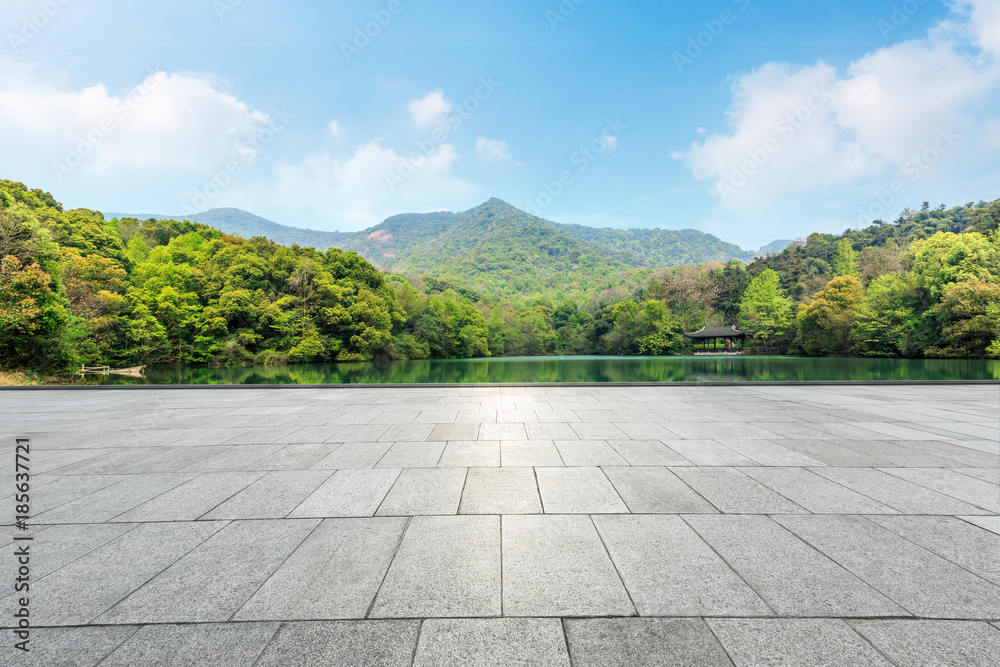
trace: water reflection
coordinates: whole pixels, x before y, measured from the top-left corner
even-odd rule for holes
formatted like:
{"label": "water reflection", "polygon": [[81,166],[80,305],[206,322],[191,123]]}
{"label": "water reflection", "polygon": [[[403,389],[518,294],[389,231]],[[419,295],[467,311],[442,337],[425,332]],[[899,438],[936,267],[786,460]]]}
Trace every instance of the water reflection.
{"label": "water reflection", "polygon": [[116,376],[88,376],[82,384],[261,384],[504,383],[544,382],[563,383],[645,382],[901,380],[914,381],[954,380],[1000,380],[1000,360],[857,359],[774,357],[755,356],[751,357],[541,357],[406,361],[374,363],[343,363],[217,368],[198,368],[148,367],[142,380]]}

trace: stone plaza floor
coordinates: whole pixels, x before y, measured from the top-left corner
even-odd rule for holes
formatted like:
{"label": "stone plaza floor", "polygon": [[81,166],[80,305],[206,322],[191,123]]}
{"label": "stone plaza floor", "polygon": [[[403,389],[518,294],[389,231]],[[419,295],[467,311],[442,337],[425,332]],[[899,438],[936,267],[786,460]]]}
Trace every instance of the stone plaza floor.
{"label": "stone plaza floor", "polygon": [[[93,665],[576,666],[997,666],[1000,662],[1000,387],[996,385],[608,386],[552,387],[63,389],[0,391],[0,495],[5,527],[0,535],[0,665]],[[14,649],[16,550],[30,544],[30,654]],[[30,517],[28,531],[15,529],[15,441],[17,437],[30,439]]]}

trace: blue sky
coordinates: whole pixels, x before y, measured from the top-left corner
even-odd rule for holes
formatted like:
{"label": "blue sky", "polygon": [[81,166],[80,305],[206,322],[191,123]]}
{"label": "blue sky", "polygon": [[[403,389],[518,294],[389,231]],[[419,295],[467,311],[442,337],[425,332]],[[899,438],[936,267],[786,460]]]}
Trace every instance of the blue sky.
{"label": "blue sky", "polygon": [[1000,0],[823,1],[721,0],[706,2],[547,0],[484,3],[408,0],[321,2],[306,0],[6,0],[0,12],[0,175],[48,190],[70,207],[175,215],[224,206],[240,207],[284,224],[341,231],[366,228],[397,212],[468,209],[494,195],[548,219],[598,226],[696,228],[752,249],[772,240],[855,227],[873,218],[894,219],[903,208],[1000,198]]}

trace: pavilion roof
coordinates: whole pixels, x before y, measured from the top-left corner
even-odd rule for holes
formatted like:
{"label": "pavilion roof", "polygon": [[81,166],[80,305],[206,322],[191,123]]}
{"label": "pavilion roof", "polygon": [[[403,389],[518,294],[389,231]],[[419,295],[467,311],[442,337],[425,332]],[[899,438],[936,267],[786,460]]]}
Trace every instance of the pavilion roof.
{"label": "pavilion roof", "polygon": [[740,331],[734,326],[729,326],[725,327],[704,327],[700,330],[696,332],[684,333],[684,335],[690,338],[702,339],[713,338],[729,338],[746,336],[748,332]]}

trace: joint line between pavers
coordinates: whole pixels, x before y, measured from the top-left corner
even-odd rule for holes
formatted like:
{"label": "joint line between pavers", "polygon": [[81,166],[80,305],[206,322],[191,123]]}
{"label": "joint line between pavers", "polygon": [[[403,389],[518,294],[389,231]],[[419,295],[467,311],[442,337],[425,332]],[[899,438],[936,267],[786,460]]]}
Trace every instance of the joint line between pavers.
{"label": "joint line between pavers", "polygon": [[[896,511],[901,515],[908,516],[912,514],[906,512],[902,509],[893,505],[888,502],[873,497],[857,489],[853,489],[840,481],[829,478],[816,471],[815,466],[803,467],[803,469],[828,481],[850,492],[856,493],[874,502],[885,506]],[[877,468],[869,467],[841,466],[823,466],[827,468],[845,468],[853,470],[878,470]]]}
{"label": "joint line between pavers", "polygon": [[607,546],[603,536],[597,526],[592,515],[587,515],[590,520],[609,559],[627,595],[635,613],[634,616],[639,617],[640,615],[638,609],[619,569]]}
{"label": "joint line between pavers", "polygon": [[401,547],[401,545],[412,521],[413,517],[406,517],[406,524],[401,532],[391,558],[388,563],[374,595],[363,617],[365,619],[369,618],[389,572]]}
{"label": "joint line between pavers", "polygon": [[[380,500],[378,505],[371,516],[373,517],[378,516],[378,512],[391,492],[393,487],[399,482],[402,473],[404,469],[398,469],[397,474],[393,480],[392,484],[388,487],[382,499]],[[382,470],[392,470],[383,468]]]}
{"label": "joint line between pavers", "polygon": [[[975,507],[984,511],[992,512],[992,510],[967,500],[959,498],[948,492],[932,488],[913,480],[908,479],[892,472],[894,470],[902,470],[913,469],[897,466],[885,468],[874,468],[877,470],[908,483],[913,484],[921,488],[947,497],[970,506]],[[949,468],[931,468],[937,470],[949,470]]]}

